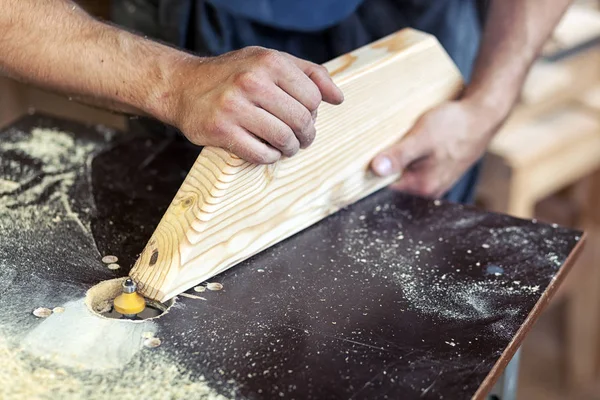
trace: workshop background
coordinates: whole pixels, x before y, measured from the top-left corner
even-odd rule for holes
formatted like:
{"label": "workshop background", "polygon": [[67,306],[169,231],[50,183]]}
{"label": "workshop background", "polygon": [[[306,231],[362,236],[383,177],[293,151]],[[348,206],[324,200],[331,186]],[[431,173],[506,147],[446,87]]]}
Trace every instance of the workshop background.
{"label": "workshop background", "polygon": [[[588,231],[589,241],[584,253],[555,298],[526,340],[522,348],[519,378],[518,399],[600,399],[600,94],[600,0],[575,2],[555,31],[533,69],[523,89],[520,101],[507,123],[493,141],[487,154],[479,188],[478,205],[486,209],[527,218],[534,218]],[[88,123],[99,124],[125,130],[129,124],[126,118],[72,102],[65,98],[0,77],[0,128],[33,110]],[[92,13],[102,18],[109,16],[109,1],[79,1]]]}

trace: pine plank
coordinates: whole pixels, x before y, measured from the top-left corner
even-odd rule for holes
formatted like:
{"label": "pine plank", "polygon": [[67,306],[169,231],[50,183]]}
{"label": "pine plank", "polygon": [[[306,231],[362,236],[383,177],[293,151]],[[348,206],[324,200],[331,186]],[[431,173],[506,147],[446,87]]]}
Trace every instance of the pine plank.
{"label": "pine plank", "polygon": [[369,170],[369,164],[376,154],[402,137],[422,113],[442,102],[457,96],[463,86],[459,71],[434,37],[416,30],[406,29],[324,64],[344,93],[346,101],[340,106],[322,105],[319,109],[316,139],[310,147],[291,158],[283,159],[272,165],[256,165],[248,163],[222,149],[205,147],[198,158],[130,273],[144,296],[161,301],[165,301],[304,229],[325,217],[391,183],[399,177],[377,178]]}

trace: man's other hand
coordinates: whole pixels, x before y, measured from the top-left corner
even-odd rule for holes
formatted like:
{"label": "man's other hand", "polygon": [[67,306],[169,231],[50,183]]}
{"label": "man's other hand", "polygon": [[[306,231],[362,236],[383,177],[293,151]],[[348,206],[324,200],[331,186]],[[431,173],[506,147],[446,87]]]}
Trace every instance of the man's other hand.
{"label": "man's other hand", "polygon": [[437,198],[443,196],[478,158],[484,153],[497,125],[489,122],[493,119],[488,117],[475,105],[466,101],[455,101],[445,103],[429,111],[422,116],[404,138],[375,157],[370,166],[377,175],[384,176],[401,172],[401,178],[391,186],[392,188],[421,196]]}

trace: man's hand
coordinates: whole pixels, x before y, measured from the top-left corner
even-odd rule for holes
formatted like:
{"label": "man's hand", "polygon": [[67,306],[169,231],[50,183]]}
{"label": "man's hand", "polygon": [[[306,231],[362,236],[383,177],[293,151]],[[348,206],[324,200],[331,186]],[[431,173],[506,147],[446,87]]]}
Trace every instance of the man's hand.
{"label": "man's hand", "polygon": [[165,103],[170,105],[164,119],[181,130],[191,142],[200,145],[210,145],[225,148],[247,161],[262,164],[275,162],[282,156],[292,157],[299,149],[308,147],[314,139],[316,133],[314,125],[318,106],[323,101],[339,105],[344,99],[339,88],[334,84],[325,68],[284,53],[257,47],[250,47],[218,57],[203,59],[192,57],[183,60],[175,65],[172,74],[178,83],[173,87],[169,96],[172,100]]}
{"label": "man's hand", "polygon": [[526,76],[538,53],[572,0],[557,0],[550,2],[539,0],[491,0],[482,42],[472,78],[461,99],[443,104],[422,116],[405,138],[376,157],[372,163],[372,170],[379,175],[388,175],[395,172],[402,172],[400,180],[392,187],[419,195],[439,197],[445,194],[461,176],[482,154],[501,124],[509,114],[517,99]]}
{"label": "man's hand", "polygon": [[403,139],[376,157],[371,164],[373,169],[380,177],[400,172],[402,174],[400,180],[391,186],[395,189],[422,196],[439,198],[445,194],[462,175],[484,152],[492,136],[494,130],[485,114],[474,105],[466,101],[456,101],[443,104],[423,115]]}

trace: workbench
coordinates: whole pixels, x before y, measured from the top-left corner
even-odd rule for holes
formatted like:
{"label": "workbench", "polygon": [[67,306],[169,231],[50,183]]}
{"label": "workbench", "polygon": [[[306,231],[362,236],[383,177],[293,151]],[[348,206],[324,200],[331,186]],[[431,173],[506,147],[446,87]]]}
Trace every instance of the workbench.
{"label": "workbench", "polygon": [[[485,212],[467,206],[420,198],[383,189],[211,279],[223,285],[223,290],[198,293],[193,290],[177,297],[166,313],[157,318],[139,322],[111,320],[93,314],[84,304],[87,289],[102,281],[126,276],[199,152],[176,133],[168,135],[140,131],[123,134],[101,126],[90,126],[31,114],[0,133],[0,357],[4,351],[12,362],[0,362],[0,398],[20,398],[34,390],[42,398],[147,398],[350,399],[445,399],[484,398],[569,270],[585,240],[581,232],[539,222]],[[102,255],[118,255],[121,268],[113,272],[101,262]],[[31,311],[37,307],[64,307],[47,318],[36,318]],[[161,339],[160,347],[148,348],[143,344],[150,335]],[[42,383],[37,386],[21,382],[22,378]]]}

